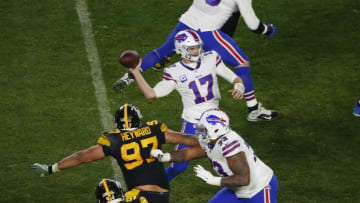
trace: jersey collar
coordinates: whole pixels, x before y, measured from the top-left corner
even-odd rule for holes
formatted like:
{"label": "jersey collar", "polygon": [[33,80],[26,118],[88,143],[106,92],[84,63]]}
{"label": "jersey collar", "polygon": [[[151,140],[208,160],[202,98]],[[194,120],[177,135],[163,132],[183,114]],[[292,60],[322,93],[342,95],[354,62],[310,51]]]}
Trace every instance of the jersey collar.
{"label": "jersey collar", "polygon": [[191,71],[196,70],[200,67],[201,62],[200,59],[198,63],[197,61],[197,64],[195,68],[193,68],[189,66],[182,62],[182,60],[180,60],[180,64],[184,67]]}

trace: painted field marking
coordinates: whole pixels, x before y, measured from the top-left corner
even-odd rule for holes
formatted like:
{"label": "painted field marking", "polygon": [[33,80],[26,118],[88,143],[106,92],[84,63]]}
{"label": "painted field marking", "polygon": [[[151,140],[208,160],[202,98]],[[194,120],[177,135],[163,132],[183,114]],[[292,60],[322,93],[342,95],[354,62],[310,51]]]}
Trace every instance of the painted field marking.
{"label": "painted field marking", "polygon": [[[93,80],[93,84],[95,89],[95,94],[97,101],[101,119],[102,124],[105,131],[111,130],[115,126],[109,103],[107,97],[105,85],[102,76],[101,64],[94,37],[92,30],[92,26],[91,22],[89,18],[89,14],[86,2],[86,0],[76,0],[76,8],[81,26],[82,31],[84,39],[87,55],[88,60],[91,67],[91,75]],[[111,161],[111,165],[114,171],[114,179],[120,181],[123,187],[126,186],[124,182],[123,176],[121,170],[117,164],[116,160],[112,158]]]}

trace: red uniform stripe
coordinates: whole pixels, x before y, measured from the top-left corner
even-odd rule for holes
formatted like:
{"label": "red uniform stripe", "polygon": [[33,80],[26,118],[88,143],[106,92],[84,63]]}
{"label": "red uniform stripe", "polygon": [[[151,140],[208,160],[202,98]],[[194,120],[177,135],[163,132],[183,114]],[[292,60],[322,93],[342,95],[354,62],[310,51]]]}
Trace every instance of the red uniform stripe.
{"label": "red uniform stripe", "polygon": [[217,40],[221,42],[221,44],[229,50],[235,57],[237,59],[241,62],[241,64],[245,63],[245,60],[234,50],[232,46],[223,39],[221,37],[217,31],[216,30],[212,33],[214,33]]}
{"label": "red uniform stripe", "polygon": [[265,191],[265,203],[271,203],[270,198],[270,193],[269,188],[266,188]]}

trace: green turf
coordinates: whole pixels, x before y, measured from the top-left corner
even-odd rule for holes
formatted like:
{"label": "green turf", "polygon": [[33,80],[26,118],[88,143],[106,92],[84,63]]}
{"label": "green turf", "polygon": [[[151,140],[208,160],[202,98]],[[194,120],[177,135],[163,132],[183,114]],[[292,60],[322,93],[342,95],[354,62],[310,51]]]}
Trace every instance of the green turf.
{"label": "green turf", "polygon": [[[359,49],[360,33],[359,25],[360,11],[360,2],[355,0],[276,0],[272,1],[258,0],[253,2],[258,16],[266,23],[274,23],[277,27],[277,32],[272,40],[250,33],[241,21],[234,38],[251,59],[253,77],[257,98],[267,107],[281,111],[281,118],[274,122],[253,124],[246,121],[247,110],[244,102],[233,101],[225,91],[232,87],[221,79],[222,100],[220,106],[229,113],[233,129],[241,133],[256,151],[258,156],[274,170],[279,182],[278,202],[295,203],[312,202],[357,202],[360,195],[360,166],[357,156],[360,152],[360,119],[352,116],[352,109],[357,99],[360,99]],[[51,1],[47,0],[33,1],[0,1],[0,112],[0,154],[1,159],[0,182],[0,202],[94,202],[93,188],[102,177],[113,177],[113,172],[108,159],[42,178],[27,167],[33,162],[52,163],[76,151],[92,145],[103,130],[94,91],[79,21],[75,7],[75,1]],[[182,107],[178,93],[172,93],[169,97],[150,101],[145,100],[136,85],[131,85],[121,96],[111,90],[111,84],[127,71],[117,63],[118,55],[125,49],[135,49],[143,56],[149,51],[161,45],[176,24],[179,17],[192,1],[172,0],[111,0],[105,1],[95,0],[88,3],[93,30],[101,61],[104,80],[112,111],[126,101],[139,106],[146,120],[160,119],[173,129],[179,131]],[[172,181],[171,202],[188,203],[207,202],[220,188],[207,185],[194,176],[192,166],[199,163],[209,168],[208,159],[193,161],[187,171]],[[151,70],[143,73],[152,86],[161,79],[161,73]],[[166,149],[171,150],[174,146],[166,145]]]}

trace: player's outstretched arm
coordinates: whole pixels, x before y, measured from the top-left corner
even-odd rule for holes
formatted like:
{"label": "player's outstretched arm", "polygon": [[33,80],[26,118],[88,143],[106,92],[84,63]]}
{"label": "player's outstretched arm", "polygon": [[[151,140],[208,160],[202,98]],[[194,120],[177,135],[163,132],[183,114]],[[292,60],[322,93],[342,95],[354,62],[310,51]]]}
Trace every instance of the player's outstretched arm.
{"label": "player's outstretched arm", "polygon": [[147,82],[142,75],[140,71],[140,67],[142,63],[142,61],[140,58],[139,64],[134,68],[129,68],[129,70],[133,75],[134,76],[137,83],[140,89],[143,93],[144,95],[147,99],[151,99],[156,98],[156,95],[154,90]]}
{"label": "player's outstretched arm", "polygon": [[31,168],[41,173],[51,174],[69,168],[75,167],[82,164],[87,163],[89,163],[98,160],[103,159],[105,156],[101,145],[95,145],[85,150],[79,151],[69,156],[54,164],[50,165],[35,163],[29,166]]}
{"label": "player's outstretched arm", "polygon": [[206,153],[201,147],[199,143],[198,145],[183,149],[178,151],[174,151],[170,153],[171,161],[176,162],[190,161],[196,159],[204,157],[208,156],[207,155]]}
{"label": "player's outstretched arm", "polygon": [[207,156],[206,155],[206,154],[199,145],[195,145],[197,146],[194,146],[177,151],[169,152],[164,153],[163,151],[159,149],[151,150],[151,155],[157,159],[161,162],[170,162],[168,161],[179,162],[188,161],[203,157]]}
{"label": "player's outstretched arm", "polygon": [[166,143],[169,144],[181,144],[190,146],[194,146],[199,144],[197,137],[196,137],[193,135],[189,135],[174,131],[170,129],[167,129],[164,134],[165,134]]}

